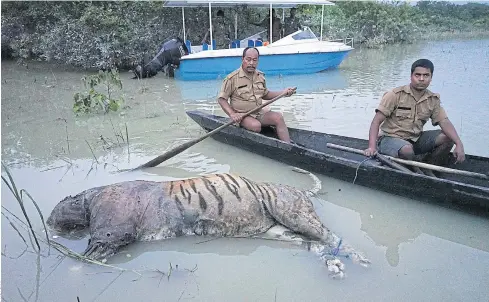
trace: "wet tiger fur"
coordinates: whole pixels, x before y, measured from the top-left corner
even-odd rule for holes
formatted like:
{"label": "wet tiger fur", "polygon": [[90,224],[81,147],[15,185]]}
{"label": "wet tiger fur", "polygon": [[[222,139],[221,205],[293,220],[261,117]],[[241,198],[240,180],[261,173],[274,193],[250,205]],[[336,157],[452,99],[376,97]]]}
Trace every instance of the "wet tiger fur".
{"label": "wet tiger fur", "polygon": [[119,248],[135,241],[158,240],[190,235],[201,235],[235,237],[247,237],[269,232],[272,236],[290,239],[299,239],[308,248],[318,253],[326,261],[331,250],[339,247],[340,253],[349,257],[356,262],[366,265],[370,262],[322,224],[313,207],[310,196],[318,191],[321,183],[314,175],[310,174],[316,181],[316,188],[310,191],[304,191],[285,185],[255,182],[245,177],[224,173],[179,180],[158,182],[137,180],[118,183],[86,190],[74,196],[68,196],[55,206],[48,220],[48,224],[52,229],[63,232],[90,227],[91,238],[83,255],[98,260],[106,259],[116,253]]}

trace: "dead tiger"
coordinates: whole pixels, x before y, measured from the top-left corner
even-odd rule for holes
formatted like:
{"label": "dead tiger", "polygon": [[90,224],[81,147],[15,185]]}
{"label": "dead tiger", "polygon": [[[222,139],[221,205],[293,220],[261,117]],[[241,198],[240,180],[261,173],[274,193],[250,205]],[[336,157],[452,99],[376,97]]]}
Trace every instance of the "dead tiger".
{"label": "dead tiger", "polygon": [[296,171],[307,173],[315,180],[315,188],[309,191],[303,191],[287,185],[255,182],[245,177],[229,174],[216,174],[181,180],[157,182],[137,180],[118,183],[86,190],[74,196],[65,197],[53,210],[47,222],[53,230],[64,232],[90,227],[90,241],[83,255],[101,261],[115,254],[119,248],[135,241],[147,241],[173,238],[178,236],[201,235],[228,237],[249,237],[268,232],[272,236],[292,240],[298,240],[302,245],[318,254],[336,276],[343,277],[343,264],[338,260],[332,259],[330,251],[334,250],[365,266],[371,262],[323,225],[313,207],[310,196],[318,192],[321,187],[320,179],[308,172],[295,167]]}

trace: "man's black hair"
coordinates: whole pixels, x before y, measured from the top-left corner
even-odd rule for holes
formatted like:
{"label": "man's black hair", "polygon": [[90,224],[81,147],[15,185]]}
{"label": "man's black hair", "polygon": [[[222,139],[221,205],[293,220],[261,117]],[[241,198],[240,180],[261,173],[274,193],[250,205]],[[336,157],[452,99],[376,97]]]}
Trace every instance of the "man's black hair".
{"label": "man's black hair", "polygon": [[224,12],[222,10],[218,10],[216,15],[219,16],[225,17],[224,16]]}
{"label": "man's black hair", "polygon": [[244,58],[246,54],[247,50],[251,49],[255,49],[257,52],[259,57],[260,54],[259,51],[256,47],[246,47],[243,51],[242,58]]}
{"label": "man's black hair", "polygon": [[412,64],[411,70],[411,74],[413,73],[416,67],[421,67],[430,69],[432,75],[434,71],[434,66],[432,62],[430,60],[426,59],[419,59]]}

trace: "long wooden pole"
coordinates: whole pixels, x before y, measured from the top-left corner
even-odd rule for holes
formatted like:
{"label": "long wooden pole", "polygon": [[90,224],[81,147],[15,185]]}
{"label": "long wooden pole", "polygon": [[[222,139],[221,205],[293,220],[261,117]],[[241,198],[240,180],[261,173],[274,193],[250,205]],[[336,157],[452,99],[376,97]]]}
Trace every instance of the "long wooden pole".
{"label": "long wooden pole", "polygon": [[324,3],[322,6],[321,21],[320,39],[322,42],[323,40],[323,28],[324,12]]}
{"label": "long wooden pole", "polygon": [[210,50],[213,50],[213,33],[212,20],[212,16],[211,3],[210,1],[208,6],[209,16],[209,22],[210,40]]}
{"label": "long wooden pole", "polygon": [[[432,170],[442,172],[474,177],[480,179],[489,180],[489,176],[481,173],[472,172],[468,171],[454,169],[425,163],[397,158],[385,155],[382,156],[398,163]],[[327,147],[359,154],[364,155],[363,150],[356,149],[344,146],[333,144],[331,143],[327,143]]]}
{"label": "long wooden pole", "polygon": [[269,14],[270,18],[269,23],[270,23],[269,42],[270,44],[274,42],[273,39],[273,26],[272,28],[273,24],[272,7],[272,3],[270,3],[270,16]]}
{"label": "long wooden pole", "polygon": [[415,173],[404,166],[403,166],[393,161],[381,154],[378,153],[374,156],[378,159],[384,164],[396,169],[412,174],[414,174]]}
{"label": "long wooden pole", "polygon": [[[182,152],[206,138],[235,123],[232,119],[231,121],[200,137],[176,147],[171,150],[140,166],[132,170],[136,170],[141,168],[154,167]],[[276,101],[286,95],[286,91],[271,100],[243,114],[243,118],[253,113],[257,112],[261,109]]]}
{"label": "long wooden pole", "polygon": [[[378,153],[377,153],[375,157],[381,161],[384,164],[398,170],[405,171],[403,172],[414,174],[414,172],[403,166],[397,163],[392,161],[388,158],[385,156]],[[343,146],[330,143],[326,143],[328,147],[345,151],[361,154],[363,155],[363,151],[356,149],[355,149],[348,147]]]}
{"label": "long wooden pole", "polygon": [[185,20],[185,14],[184,7],[182,7],[182,17],[183,31],[183,35],[184,41],[186,44],[186,35]]}

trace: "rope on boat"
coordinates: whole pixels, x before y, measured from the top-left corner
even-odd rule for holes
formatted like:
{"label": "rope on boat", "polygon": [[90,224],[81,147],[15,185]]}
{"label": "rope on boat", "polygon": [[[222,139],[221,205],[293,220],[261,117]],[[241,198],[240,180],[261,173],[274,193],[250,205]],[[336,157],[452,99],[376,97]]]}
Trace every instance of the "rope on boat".
{"label": "rope on boat", "polygon": [[354,181],[353,179],[353,184],[354,184],[356,180],[358,175],[358,171],[361,165],[365,162],[371,159],[371,158],[368,157],[361,162],[360,163],[356,169],[355,176]]}
{"label": "rope on boat", "polygon": [[337,247],[331,251],[331,254],[336,257],[338,255],[340,247],[342,243],[342,239],[341,237]]}

